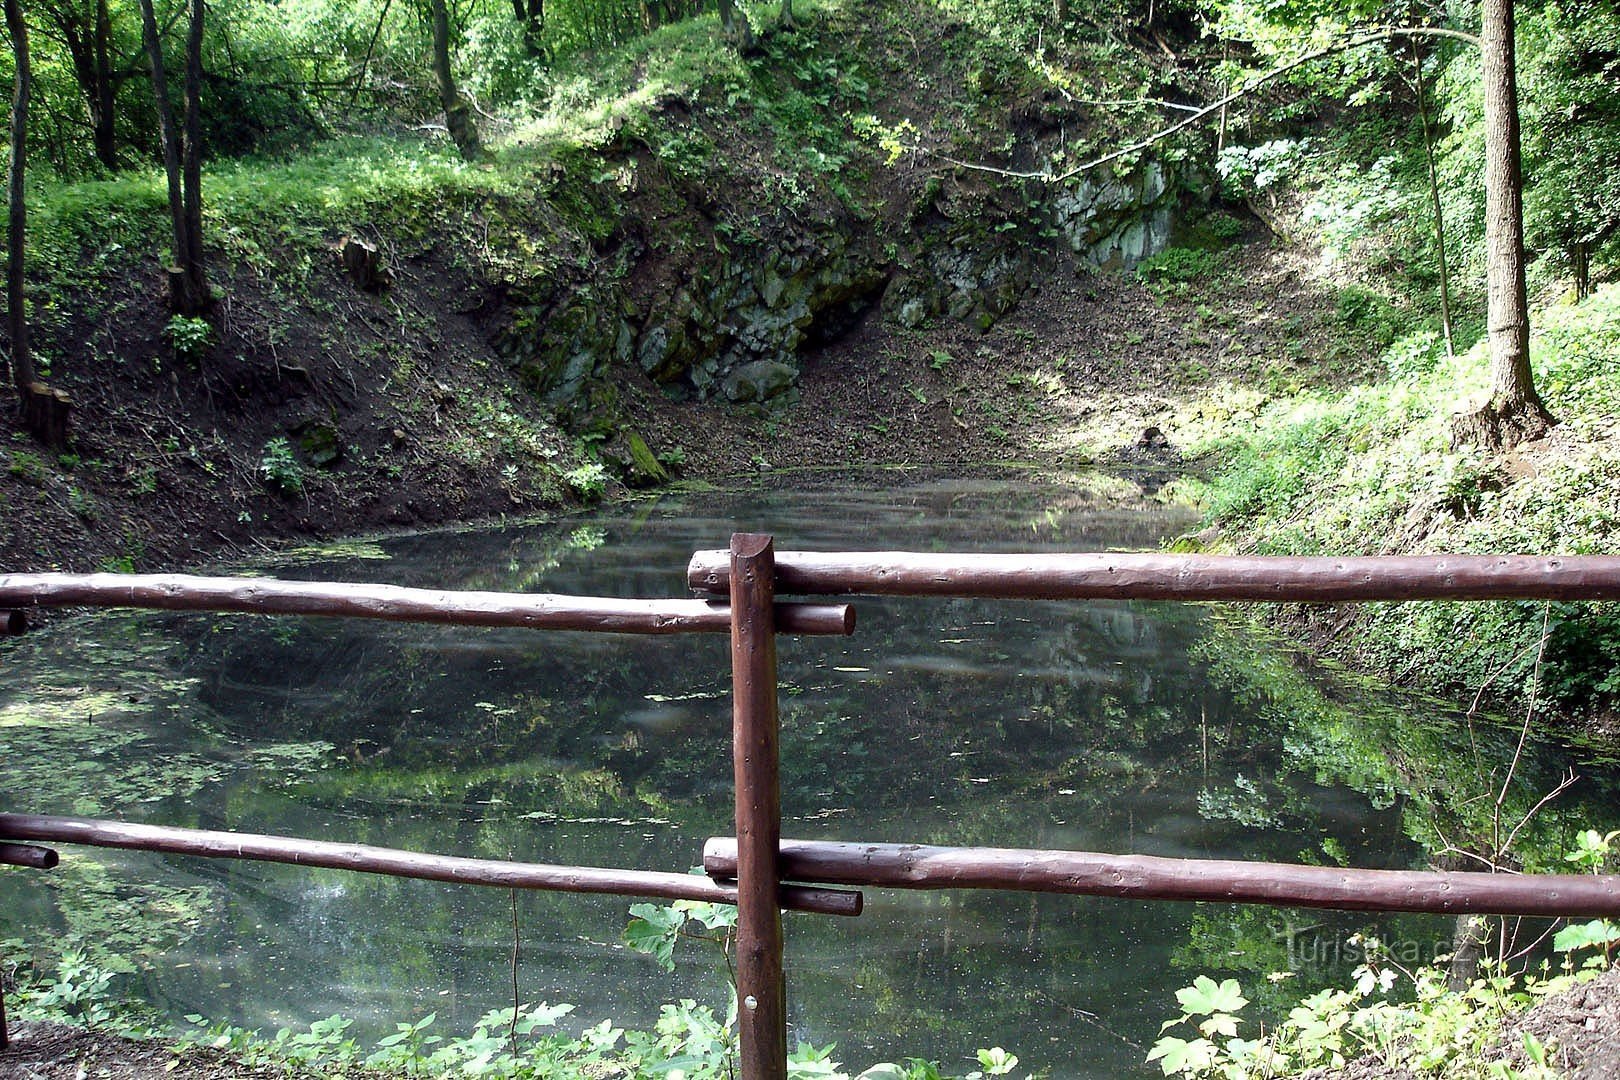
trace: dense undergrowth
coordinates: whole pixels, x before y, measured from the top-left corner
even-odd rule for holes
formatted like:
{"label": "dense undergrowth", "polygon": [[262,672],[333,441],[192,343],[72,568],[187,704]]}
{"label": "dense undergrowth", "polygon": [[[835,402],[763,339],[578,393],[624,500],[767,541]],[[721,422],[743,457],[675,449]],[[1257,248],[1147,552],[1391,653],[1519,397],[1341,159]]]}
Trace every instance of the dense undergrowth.
{"label": "dense undergrowth", "polygon": [[[1620,287],[1607,286],[1582,305],[1558,304],[1543,310],[1533,341],[1534,362],[1548,406],[1564,421],[1544,446],[1527,446],[1507,456],[1451,444],[1450,417],[1489,380],[1483,344],[1449,359],[1432,330],[1404,336],[1388,349],[1389,378],[1340,393],[1309,392],[1269,402],[1256,394],[1231,406],[1254,410],[1254,423],[1214,426],[1195,449],[1216,464],[1211,479],[1186,485],[1237,548],[1265,554],[1378,554],[1432,552],[1583,554],[1611,552],[1620,540],[1620,454],[1612,420],[1620,406]],[[1539,684],[1542,700],[1570,709],[1602,704],[1620,691],[1620,626],[1602,605],[1503,602],[1386,604],[1371,607],[1355,628],[1354,650],[1379,671],[1455,693],[1491,684],[1517,698]],[[1537,648],[1545,626],[1546,650]]]}
{"label": "dense undergrowth", "polygon": [[[394,1032],[368,1044],[349,1034],[354,1020],[337,1015],[267,1034],[194,1014],[185,1017],[190,1027],[177,1031],[154,1022],[149,1009],[119,994],[117,971],[100,965],[91,951],[75,946],[36,950],[13,938],[0,943],[10,963],[0,968],[0,985],[7,993],[13,1020],[66,1023],[140,1040],[161,1040],[172,1049],[171,1070],[183,1063],[189,1050],[206,1049],[248,1066],[269,1065],[295,1076],[347,1077],[470,1076],[522,1079],[533,1078],[665,1077],[710,1080],[734,1077],[739,1069],[736,991],[731,987],[724,1014],[690,998],[663,1005],[649,1030],[623,1029],[608,1019],[585,1025],[573,1019],[574,1006],[566,1003],[517,1003],[485,1012],[463,1033],[447,1031],[436,1013],[396,1023]],[[672,906],[634,905],[624,938],[630,949],[650,955],[666,970],[673,970],[672,952],[682,940],[694,940],[729,951],[737,912],[728,906],[681,901]],[[834,1058],[835,1045],[816,1046],[801,1040],[788,1053],[788,1075],[795,1080],[946,1080],[948,1074],[937,1063],[915,1058],[875,1064],[856,1074]],[[963,1080],[1009,1075],[1018,1065],[1018,1056],[996,1047],[977,1051],[978,1068],[964,1074]]]}

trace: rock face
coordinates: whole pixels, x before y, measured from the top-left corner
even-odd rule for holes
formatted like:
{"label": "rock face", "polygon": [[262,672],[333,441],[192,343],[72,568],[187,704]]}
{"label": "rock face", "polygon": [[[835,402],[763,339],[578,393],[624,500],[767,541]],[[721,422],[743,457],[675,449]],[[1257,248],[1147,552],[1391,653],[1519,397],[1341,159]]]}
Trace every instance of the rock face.
{"label": "rock face", "polygon": [[1126,176],[1099,181],[1086,179],[1054,199],[1054,219],[1080,263],[1099,269],[1128,268],[1165,248],[1170,238],[1174,210],[1186,185],[1184,177],[1174,184],[1168,181],[1164,166],[1148,160]]}
{"label": "rock face", "polygon": [[692,265],[676,269],[673,282],[631,287],[637,270],[624,254],[613,271],[595,269],[596,260],[583,260],[574,279],[528,283],[509,298],[513,315],[498,334],[498,345],[564,422],[579,426],[613,413],[618,395],[612,371],[633,364],[669,392],[763,407],[794,399],[804,346],[837,338],[881,298],[884,314],[911,328],[938,318],[964,320],[984,331],[1008,313],[1053,259],[1067,255],[1094,268],[1128,267],[1167,245],[1174,208],[1190,182],[1149,161],[1125,176],[1078,182],[1070,187],[997,191],[941,208],[937,185],[926,190],[914,209],[904,253],[896,242],[879,247],[870,227],[838,214],[811,225],[787,220],[766,223],[748,243],[705,245]]}

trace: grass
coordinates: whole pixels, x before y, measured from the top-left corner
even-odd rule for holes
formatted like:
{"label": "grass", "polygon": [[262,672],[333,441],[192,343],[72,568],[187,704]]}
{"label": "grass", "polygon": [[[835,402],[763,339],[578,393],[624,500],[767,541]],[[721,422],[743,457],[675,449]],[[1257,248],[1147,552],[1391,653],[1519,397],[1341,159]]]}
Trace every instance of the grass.
{"label": "grass", "polygon": [[[1341,394],[1309,392],[1286,400],[1231,402],[1232,411],[1253,410],[1252,424],[1214,417],[1190,449],[1221,464],[1210,480],[1183,485],[1238,548],[1263,554],[1379,554],[1403,552],[1613,553],[1620,544],[1620,441],[1613,418],[1620,411],[1620,286],[1610,285],[1580,306],[1554,306],[1540,313],[1532,350],[1540,391],[1563,424],[1550,449],[1505,457],[1450,446],[1449,417],[1490,384],[1484,343],[1455,358],[1445,358],[1430,332],[1401,338],[1386,352],[1391,378]],[[1550,637],[1541,682],[1542,695],[1568,707],[1601,705],[1620,696],[1620,617],[1588,604],[1378,604],[1360,621],[1357,650],[1391,675],[1413,677],[1441,691],[1477,687],[1514,654],[1500,687],[1529,693],[1536,648],[1545,618]]]}

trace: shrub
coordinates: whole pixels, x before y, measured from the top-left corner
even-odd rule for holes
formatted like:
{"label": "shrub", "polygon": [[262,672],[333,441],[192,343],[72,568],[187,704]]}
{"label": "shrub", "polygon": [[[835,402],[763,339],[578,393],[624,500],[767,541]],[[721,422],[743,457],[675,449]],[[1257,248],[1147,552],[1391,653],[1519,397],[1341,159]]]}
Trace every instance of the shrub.
{"label": "shrub", "polygon": [[285,437],[278,436],[269,440],[264,446],[259,464],[259,476],[267,486],[283,494],[290,495],[302,495],[304,488],[304,471],[296,456],[290,441]]}

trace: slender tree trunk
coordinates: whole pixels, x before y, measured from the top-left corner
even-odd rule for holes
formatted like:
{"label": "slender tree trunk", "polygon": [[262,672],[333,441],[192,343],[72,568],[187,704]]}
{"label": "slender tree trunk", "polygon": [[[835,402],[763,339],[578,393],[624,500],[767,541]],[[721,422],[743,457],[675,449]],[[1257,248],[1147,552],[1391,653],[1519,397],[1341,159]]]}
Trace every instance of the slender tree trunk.
{"label": "slender tree trunk", "polygon": [[9,201],[7,280],[8,328],[10,337],[12,376],[21,401],[26,402],[30,385],[37,381],[29,344],[24,269],[26,226],[25,177],[28,118],[32,87],[32,79],[27,32],[19,0],[4,0],[5,18],[12,45],[15,74],[10,130]]}
{"label": "slender tree trunk", "polygon": [[793,30],[796,26],[796,21],[792,7],[792,0],[782,0],[777,27],[784,30]]}
{"label": "slender tree trunk", "polygon": [[449,135],[463,158],[470,161],[479,158],[482,152],[478,131],[471,107],[455,83],[450,54],[449,21],[446,0],[430,0],[430,12],[432,27],[432,61]]}
{"label": "slender tree trunk", "polygon": [[1591,296],[1590,269],[1590,246],[1584,242],[1577,242],[1569,248],[1568,253],[1572,273],[1576,302],[1583,301]]}
{"label": "slender tree trunk", "polygon": [[162,46],[152,0],[140,0],[144,39],[150,64],[154,98],[159,119],[160,137],[165,170],[172,229],[173,266],[169,269],[171,307],[179,314],[194,316],[203,309],[203,297],[192,291],[193,276],[186,272],[185,263],[191,247],[182,178],[180,135],[177,131],[166,76]]}
{"label": "slender tree trunk", "polygon": [[97,0],[88,31],[81,21],[77,7],[53,12],[55,22],[70,59],[75,81],[84,97],[92,135],[92,149],[98,161],[110,171],[117,168],[114,101],[117,85],[113,72],[111,50],[111,20],[107,0]]}
{"label": "slender tree trunk", "polygon": [[26,248],[26,213],[25,186],[27,137],[32,88],[32,75],[27,29],[19,0],[4,0],[5,19],[13,50],[15,76],[10,149],[7,280],[7,321],[11,347],[12,377],[18,393],[19,413],[23,427],[53,450],[66,449],[71,405],[68,395],[41,383],[31,355],[26,306],[25,260]]}
{"label": "slender tree trunk", "polygon": [[515,19],[520,25],[525,52],[532,57],[542,57],[544,50],[543,40],[545,25],[544,0],[511,0]]}
{"label": "slender tree trunk", "polygon": [[186,225],[186,247],[182,262],[187,280],[186,291],[196,302],[196,311],[209,307],[209,293],[205,271],[203,245],[201,179],[201,121],[202,49],[205,7],[204,0],[189,0],[189,24],[184,81],[183,206]]}
{"label": "slender tree trunk", "polygon": [[1426,87],[1422,67],[1422,58],[1414,42],[1411,46],[1414,65],[1416,94],[1422,128],[1437,249],[1442,327],[1447,357],[1455,356],[1452,319],[1449,276],[1443,208],[1439,193],[1438,175],[1426,97]]}
{"label": "slender tree trunk", "polygon": [[753,33],[746,15],[733,0],[718,0],[718,12],[723,33],[740,52],[750,52],[754,46]]}
{"label": "slender tree trunk", "polygon": [[1483,0],[1481,44],[1484,86],[1487,279],[1487,321],[1492,370],[1492,398],[1488,405],[1453,427],[1456,438],[1495,447],[1511,447],[1522,440],[1541,437],[1554,422],[1534,388],[1529,359],[1529,321],[1525,279],[1520,135],[1516,88],[1513,0]]}
{"label": "slender tree trunk", "polygon": [[117,170],[118,164],[115,119],[115,100],[118,82],[113,73],[111,46],[111,19],[108,0],[97,0],[93,41],[93,64],[94,68],[93,91],[94,103],[91,108],[94,152],[98,160],[109,170]]}

